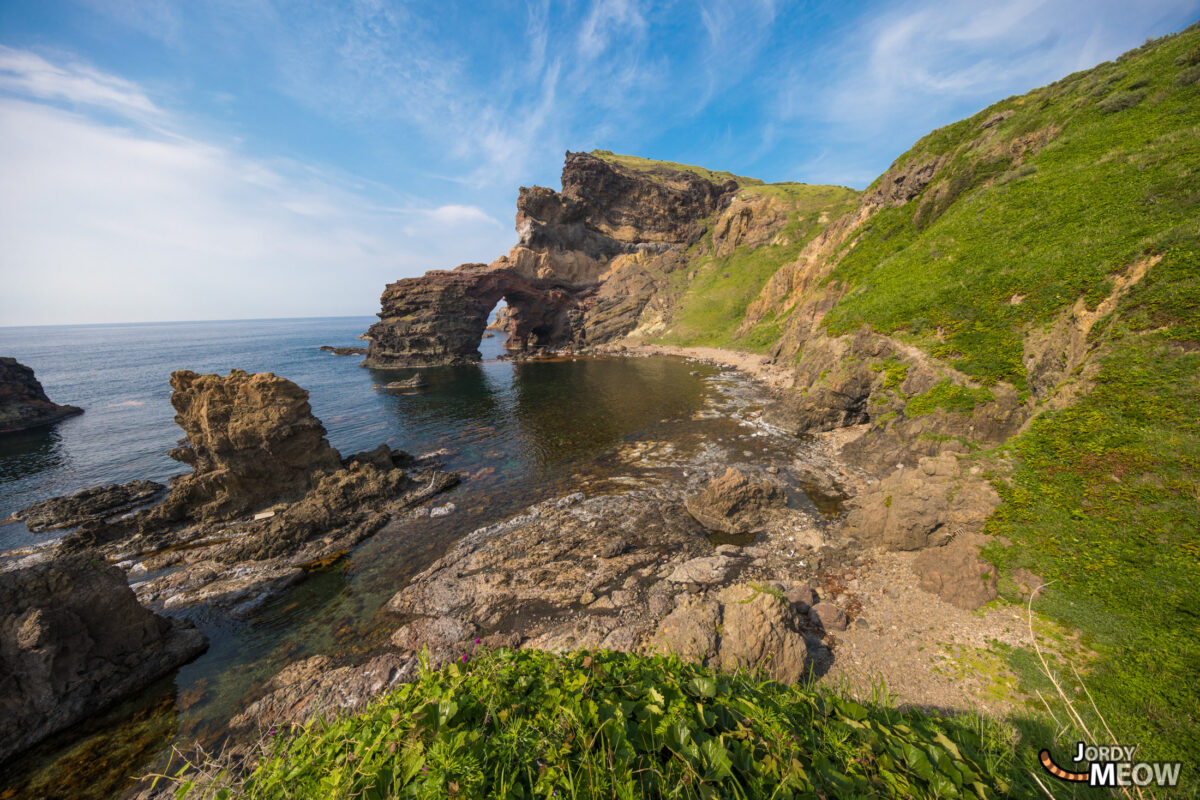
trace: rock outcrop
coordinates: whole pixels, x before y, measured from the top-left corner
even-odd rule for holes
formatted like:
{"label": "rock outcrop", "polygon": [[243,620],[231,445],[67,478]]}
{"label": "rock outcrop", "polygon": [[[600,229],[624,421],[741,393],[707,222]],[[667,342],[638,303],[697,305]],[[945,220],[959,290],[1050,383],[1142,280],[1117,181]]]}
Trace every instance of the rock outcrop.
{"label": "rock outcrop", "polygon": [[87,488],[73,495],[53,498],[36,503],[15,513],[14,518],[22,520],[30,531],[40,532],[75,526],[86,522],[108,518],[145,504],[159,496],[167,487],[157,482],[141,480],[136,480],[129,483]]}
{"label": "rock outcrop", "polygon": [[0,357],[0,434],[9,433],[51,424],[67,417],[83,413],[83,409],[69,405],[59,405],[50,401],[32,369],[9,357]]}
{"label": "rock outcrop", "polygon": [[205,522],[226,520],[277,502],[297,500],[317,484],[321,476],[341,467],[340,455],[327,442],[323,425],[313,416],[306,392],[291,381],[269,373],[249,374],[236,369],[227,376],[203,375],[184,370],[171,374],[171,402],[177,412],[175,420],[186,433],[186,441],[168,455],[194,468],[191,473],[172,479],[170,494],[157,512],[168,521],[187,519]]}
{"label": "rock outcrop", "polygon": [[0,573],[0,762],[65,728],[142,689],[156,679],[204,651],[208,642],[190,623],[158,616],[140,605],[120,569],[107,565],[95,553],[84,553]]}
{"label": "rock outcrop", "polygon": [[750,532],[764,521],[764,515],[770,509],[786,506],[786,498],[781,488],[766,482],[753,482],[741,471],[730,466],[722,476],[711,481],[702,492],[687,499],[686,506],[689,513],[699,522],[707,528],[729,534],[741,534]]}
{"label": "rock outcrop", "polygon": [[521,188],[516,219],[519,240],[509,253],[488,265],[467,263],[451,271],[434,271],[387,285],[381,300],[380,320],[367,331],[370,345],[364,366],[386,368],[477,362],[479,345],[491,310],[503,299],[509,307],[505,315],[506,348],[521,355],[549,348],[578,348],[602,343],[632,331],[656,286],[642,267],[647,259],[657,259],[669,272],[680,253],[703,234],[705,220],[731,199],[739,184],[732,179],[717,183],[685,170],[640,171],[587,153],[566,153],[561,193],[543,187]]}
{"label": "rock outcrop", "polygon": [[138,598],[158,609],[203,604],[245,611],[302,579],[307,568],[333,560],[386,525],[391,519],[459,482],[460,476],[385,445],[344,459],[327,442],[323,425],[311,412],[307,393],[292,382],[269,373],[252,375],[236,370],[224,377],[183,371],[172,374],[172,403],[187,437],[170,455],[193,466],[193,472],[172,479],[170,495],[159,506],[115,520],[93,519],[57,546],[64,553],[96,548],[129,569],[133,576],[173,568],[136,584]]}

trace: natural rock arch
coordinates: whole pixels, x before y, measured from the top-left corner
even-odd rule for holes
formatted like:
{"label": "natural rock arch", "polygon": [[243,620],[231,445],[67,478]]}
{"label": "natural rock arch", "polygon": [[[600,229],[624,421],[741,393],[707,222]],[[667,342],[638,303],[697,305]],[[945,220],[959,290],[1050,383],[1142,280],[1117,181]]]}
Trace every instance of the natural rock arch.
{"label": "natural rock arch", "polygon": [[506,349],[521,353],[569,344],[577,339],[581,301],[592,292],[560,281],[528,278],[507,269],[490,269],[484,264],[468,264],[451,271],[431,271],[422,277],[405,279],[389,284],[383,295],[381,320],[367,331],[371,341],[364,365],[376,368],[389,368],[469,363],[480,360],[479,346],[492,310],[501,299],[510,307]]}

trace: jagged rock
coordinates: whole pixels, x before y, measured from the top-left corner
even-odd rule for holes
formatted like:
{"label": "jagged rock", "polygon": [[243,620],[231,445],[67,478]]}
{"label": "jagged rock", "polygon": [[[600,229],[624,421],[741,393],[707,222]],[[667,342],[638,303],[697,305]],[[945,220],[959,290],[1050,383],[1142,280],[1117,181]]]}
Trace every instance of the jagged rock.
{"label": "jagged rock", "polygon": [[316,656],[285,668],[271,680],[274,691],[250,705],[245,711],[233,717],[229,724],[232,729],[255,729],[265,732],[280,729],[290,724],[305,722],[318,714],[328,722],[341,714],[350,714],[362,709],[371,699],[391,687],[414,678],[418,669],[418,657],[387,653],[376,657],[362,665],[331,668],[331,661],[325,656]]}
{"label": "jagged rock", "polygon": [[396,630],[391,637],[392,644],[403,651],[420,653],[423,648],[427,647],[432,651],[448,647],[473,638],[477,630],[474,625],[448,616],[418,618]]}
{"label": "jagged rock", "polygon": [[722,606],[722,621],[718,659],[722,669],[730,671],[741,668],[764,668],[774,679],[789,683],[795,682],[806,676],[808,664],[807,644],[796,627],[793,613],[787,602],[774,594],[750,584],[740,584],[723,589],[718,596]]}
{"label": "jagged rock", "polygon": [[49,400],[32,369],[9,357],[0,357],[0,434],[8,433],[51,424],[67,417],[83,413],[83,409],[69,405],[58,405]]}
{"label": "jagged rock", "polygon": [[171,479],[171,493],[159,508],[159,517],[169,521],[188,519],[207,522],[229,519],[263,506],[298,499],[316,485],[321,476],[341,467],[340,455],[326,442],[324,425],[312,415],[307,392],[290,381],[270,373],[249,374],[236,369],[227,376],[201,375],[185,370],[171,374],[172,404],[178,413],[175,419],[186,434],[186,442],[168,455],[194,468],[192,473]]}
{"label": "jagged rock", "polygon": [[0,761],[134,693],[176,667],[194,658],[208,646],[204,636],[188,622],[161,617],[140,606],[119,568],[108,566],[95,553],[83,553],[0,573]]}
{"label": "jagged rock", "polygon": [[337,356],[360,355],[365,355],[368,349],[361,347],[337,347],[325,345],[318,348],[322,351],[330,352]]}
{"label": "jagged rock", "polygon": [[722,583],[736,564],[736,559],[723,555],[716,555],[697,558],[685,562],[676,567],[666,579],[676,583],[694,583],[704,585]]}
{"label": "jagged rock", "polygon": [[78,525],[84,522],[113,516],[149,502],[162,493],[167,487],[157,482],[136,480],[128,483],[89,488],[70,496],[57,497],[38,502],[15,513],[14,517],[23,521],[30,531],[40,532]]}
{"label": "jagged rock", "polygon": [[633,330],[658,287],[654,276],[643,267],[646,258],[666,259],[658,274],[674,270],[676,258],[703,233],[703,221],[733,197],[737,182],[714,183],[686,170],[640,171],[585,153],[567,153],[562,175],[562,192],[540,187],[520,189],[516,225],[520,241],[511,251],[491,264],[464,264],[452,271],[435,271],[388,285],[381,299],[380,321],[367,332],[371,340],[365,366],[380,368],[463,363],[480,360],[478,348],[491,311],[502,298],[507,308],[494,324],[509,332],[504,346],[513,353],[531,353],[547,348],[579,348],[611,340]]}
{"label": "jagged rock", "polygon": [[390,390],[403,390],[418,389],[427,387],[428,383],[422,375],[417,374],[408,378],[387,383],[384,388]]}
{"label": "jagged rock", "polygon": [[944,546],[931,548],[919,553],[913,563],[913,570],[918,575],[920,588],[937,595],[947,602],[964,609],[972,610],[997,597],[997,581],[995,566],[979,559],[979,547],[988,541],[988,537],[978,534],[962,534]]}
{"label": "jagged rock", "polygon": [[710,481],[702,492],[687,499],[686,506],[689,513],[699,522],[707,528],[731,534],[747,533],[763,522],[765,511],[772,508],[783,508],[786,504],[785,494],[778,486],[765,482],[751,482],[745,474],[730,466],[722,476]]}

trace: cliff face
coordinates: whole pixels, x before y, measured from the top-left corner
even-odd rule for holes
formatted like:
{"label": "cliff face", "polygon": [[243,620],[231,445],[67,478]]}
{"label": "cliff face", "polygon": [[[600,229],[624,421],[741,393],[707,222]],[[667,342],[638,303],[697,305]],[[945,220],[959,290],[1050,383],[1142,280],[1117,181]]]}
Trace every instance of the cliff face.
{"label": "cliff face", "polygon": [[[523,354],[546,348],[581,347],[605,342],[634,330],[644,306],[660,286],[644,277],[644,265],[657,264],[659,274],[679,267],[682,252],[705,232],[708,219],[731,200],[739,185],[734,178],[712,180],[684,169],[639,170],[587,153],[567,153],[562,175],[562,192],[538,186],[520,189],[516,219],[518,245],[489,265],[465,264],[452,271],[436,271],[387,285],[381,300],[380,321],[367,332],[371,342],[364,365],[379,368],[464,363],[479,360],[477,348],[492,308],[502,299],[509,305],[507,348]],[[620,290],[606,292],[601,288],[621,272]]]}
{"label": "cliff face", "polygon": [[188,622],[164,618],[140,606],[121,569],[107,565],[96,553],[83,553],[0,573],[0,762],[53,734],[144,688],[160,676],[197,656],[208,646],[205,637]]}
{"label": "cliff face", "polygon": [[83,413],[83,409],[69,405],[58,405],[49,400],[32,369],[8,357],[0,357],[0,434],[18,431],[50,424],[67,417]]}

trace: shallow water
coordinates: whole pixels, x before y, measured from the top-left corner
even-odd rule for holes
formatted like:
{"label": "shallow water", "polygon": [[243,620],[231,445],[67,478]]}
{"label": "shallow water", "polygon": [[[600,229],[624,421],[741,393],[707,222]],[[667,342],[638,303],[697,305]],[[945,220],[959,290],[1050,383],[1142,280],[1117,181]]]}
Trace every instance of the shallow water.
{"label": "shallow water", "polygon": [[[0,351],[34,368],[52,400],[84,406],[86,413],[50,429],[0,442],[0,517],[38,500],[98,484],[142,478],[162,480],[185,469],[164,456],[181,435],[173,420],[167,378],[173,369],[272,371],[308,388],[314,413],[325,422],[331,443],[346,455],[384,442],[416,454],[447,448],[446,467],[467,476],[462,485],[433,502],[454,504],[456,510],[442,518],[406,519],[388,526],[331,567],[317,573],[244,619],[209,612],[192,615],[211,640],[210,651],[129,703],[49,741],[0,772],[0,784],[33,795],[107,798],[161,763],[170,743],[212,742],[229,717],[262,691],[263,683],[287,663],[320,652],[340,663],[359,662],[383,646],[399,622],[382,608],[407,579],[436,559],[459,537],[545,499],[579,490],[592,494],[655,479],[644,467],[660,451],[668,468],[681,452],[721,447],[732,461],[757,459],[763,448],[780,446],[769,437],[759,437],[723,412],[754,400],[734,396],[746,388],[715,369],[672,358],[563,360],[516,363],[498,359],[502,337],[482,341],[483,364],[423,370],[429,388],[413,393],[382,392],[373,387],[412,373],[360,369],[358,357],[339,357],[318,350],[319,345],[353,345],[372,318],[0,329]],[[13,522],[0,527],[0,549],[41,539]]]}

